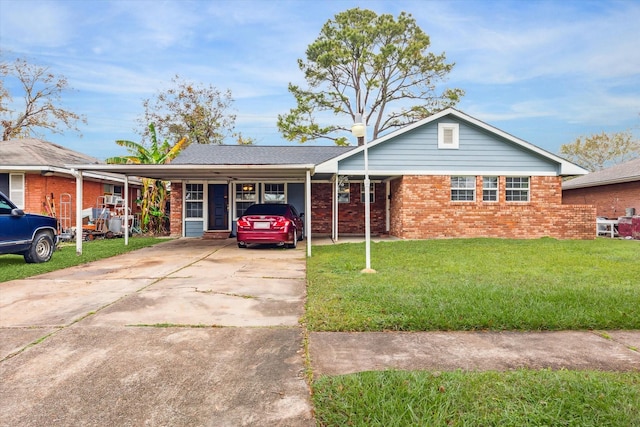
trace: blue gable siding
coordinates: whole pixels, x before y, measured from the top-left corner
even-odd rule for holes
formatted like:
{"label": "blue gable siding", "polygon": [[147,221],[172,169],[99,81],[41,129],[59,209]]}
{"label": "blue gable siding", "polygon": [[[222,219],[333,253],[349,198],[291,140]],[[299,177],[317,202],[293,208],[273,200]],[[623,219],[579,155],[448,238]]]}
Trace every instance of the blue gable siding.
{"label": "blue gable siding", "polygon": [[[555,174],[559,173],[559,164],[544,158],[497,135],[455,117],[446,116],[441,119],[404,133],[368,149],[370,173],[377,171],[404,173],[456,173],[462,171],[479,174],[488,173],[528,173]],[[459,123],[459,149],[438,149],[438,123]],[[339,162],[339,171],[363,171],[363,153],[359,153]]]}

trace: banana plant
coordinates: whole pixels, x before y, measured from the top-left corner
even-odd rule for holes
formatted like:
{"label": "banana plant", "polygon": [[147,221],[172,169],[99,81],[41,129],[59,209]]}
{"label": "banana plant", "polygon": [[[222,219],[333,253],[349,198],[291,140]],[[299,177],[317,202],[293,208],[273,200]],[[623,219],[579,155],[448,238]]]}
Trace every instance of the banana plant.
{"label": "banana plant", "polygon": [[[185,136],[173,145],[166,140],[159,144],[156,132],[155,126],[152,122],[149,126],[151,141],[150,146],[127,140],[119,140],[115,141],[118,145],[126,148],[131,154],[127,156],[117,156],[106,159],[106,163],[115,164],[166,164],[171,162],[187,144],[187,140]],[[166,231],[165,224],[167,216],[165,210],[167,200],[169,195],[167,190],[168,182],[149,178],[142,178],[143,188],[141,203],[141,225],[142,231],[160,235]]]}

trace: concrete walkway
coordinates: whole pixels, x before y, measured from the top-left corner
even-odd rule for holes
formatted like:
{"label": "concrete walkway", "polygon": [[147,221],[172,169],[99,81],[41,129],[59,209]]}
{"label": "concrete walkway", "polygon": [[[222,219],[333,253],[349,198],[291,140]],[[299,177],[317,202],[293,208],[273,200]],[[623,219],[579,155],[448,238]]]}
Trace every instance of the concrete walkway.
{"label": "concrete walkway", "polygon": [[[0,426],[139,426],[314,426],[304,364],[303,331],[298,322],[303,313],[306,294],[304,245],[295,250],[264,248],[238,250],[234,240],[218,241],[180,239],[108,259],[23,280],[0,283]],[[640,331],[524,333],[511,332],[339,333],[314,332],[309,334],[309,350],[314,377],[383,369],[472,370],[505,370],[518,368],[589,369],[621,371],[640,371]]]}

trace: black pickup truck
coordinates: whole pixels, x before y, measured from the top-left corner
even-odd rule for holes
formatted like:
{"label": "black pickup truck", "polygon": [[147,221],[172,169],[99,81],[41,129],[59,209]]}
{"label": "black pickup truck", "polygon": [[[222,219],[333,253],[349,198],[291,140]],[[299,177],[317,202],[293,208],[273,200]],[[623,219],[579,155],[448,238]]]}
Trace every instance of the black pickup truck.
{"label": "black pickup truck", "polygon": [[58,220],[52,217],[32,214],[26,214],[13,203],[0,191],[0,254],[16,254],[23,255],[26,263],[39,263],[49,261],[58,243]]}

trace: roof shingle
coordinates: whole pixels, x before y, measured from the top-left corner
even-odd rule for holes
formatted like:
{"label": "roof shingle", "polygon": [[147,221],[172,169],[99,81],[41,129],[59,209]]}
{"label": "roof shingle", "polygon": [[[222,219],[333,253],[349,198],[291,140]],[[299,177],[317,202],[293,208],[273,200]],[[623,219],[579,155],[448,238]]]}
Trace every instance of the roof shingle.
{"label": "roof shingle", "polygon": [[589,174],[565,181],[562,186],[563,190],[578,188],[591,187],[625,182],[640,181],[640,158],[633,160],[598,171],[589,173]]}
{"label": "roof shingle", "polygon": [[272,146],[246,145],[213,145],[191,144],[178,155],[171,163],[179,165],[275,165],[300,164],[318,164],[355,148],[354,146]]}
{"label": "roof shingle", "polygon": [[0,141],[0,166],[52,166],[64,168],[65,165],[76,164],[100,164],[101,162],[95,158],[40,139],[25,138],[5,141]]}

